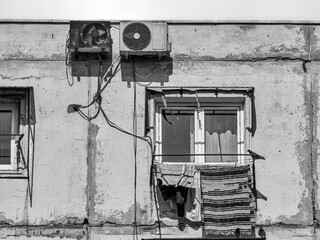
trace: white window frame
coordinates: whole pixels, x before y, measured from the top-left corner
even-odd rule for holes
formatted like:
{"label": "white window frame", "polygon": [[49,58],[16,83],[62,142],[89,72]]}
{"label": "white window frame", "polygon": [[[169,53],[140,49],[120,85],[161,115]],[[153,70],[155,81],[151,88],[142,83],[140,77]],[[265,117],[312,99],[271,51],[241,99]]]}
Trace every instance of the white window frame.
{"label": "white window frame", "polygon": [[[243,104],[239,103],[210,103],[202,104],[199,114],[196,106],[186,106],[189,104],[183,103],[179,103],[180,106],[171,106],[167,108],[171,110],[175,110],[194,109],[194,141],[195,145],[194,150],[194,154],[205,154],[205,145],[204,122],[205,110],[237,110],[237,140],[238,154],[245,154],[245,144],[244,108]],[[162,114],[162,110],[166,109],[163,105],[158,105],[155,112],[156,128],[155,134],[156,154],[161,155],[162,153],[162,123],[163,119]],[[195,161],[193,162],[179,163],[181,162],[164,162],[167,164],[192,164],[219,165],[226,165],[243,164],[244,160],[244,157],[240,155],[238,157],[238,162],[205,162],[205,156],[201,156],[197,155],[199,156],[195,156]],[[157,157],[157,161],[162,162],[162,156]],[[198,123],[200,119],[201,125],[201,129]]]}
{"label": "white window frame", "polygon": [[[166,88],[158,87],[148,87],[147,111],[149,116],[146,127],[149,136],[153,139],[155,150],[155,162],[162,163],[162,151],[161,140],[162,126],[161,121],[162,115],[161,110],[166,108],[170,109],[177,107],[182,109],[187,106],[191,106],[196,110],[199,106],[202,108],[216,108],[220,107],[225,108],[237,108],[237,113],[238,123],[237,130],[238,154],[240,154],[237,162],[204,162],[205,157],[197,156],[194,162],[178,163],[180,162],[163,162],[163,164],[172,164],[215,165],[229,165],[236,166],[249,164],[252,159],[247,151],[252,145],[252,132],[255,128],[255,119],[255,111],[253,108],[254,88],[250,87],[220,87],[216,88],[196,87],[191,88],[171,87]],[[199,148],[196,152],[200,152]]]}
{"label": "white window frame", "polygon": [[[0,103],[0,111],[12,111],[12,115],[11,134],[18,134],[19,124],[19,104],[17,103]],[[10,156],[10,164],[0,164],[0,170],[17,170],[17,151],[16,140],[15,142],[16,137],[12,135],[11,139]]]}

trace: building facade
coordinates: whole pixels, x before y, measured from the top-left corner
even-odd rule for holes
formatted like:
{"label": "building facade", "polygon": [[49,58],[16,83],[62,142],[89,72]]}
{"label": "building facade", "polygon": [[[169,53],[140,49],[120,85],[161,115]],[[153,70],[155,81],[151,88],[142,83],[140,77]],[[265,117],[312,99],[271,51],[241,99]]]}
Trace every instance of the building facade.
{"label": "building facade", "polygon": [[[0,239],[45,239],[49,238],[98,239],[202,238],[206,226],[201,216],[197,227],[176,217],[171,218],[161,215],[159,180],[168,181],[158,170],[165,171],[157,162],[167,163],[172,172],[177,164],[185,170],[191,165],[211,169],[224,166],[250,166],[250,176],[255,198],[253,235],[259,238],[258,229],[262,226],[268,239],[319,239],[320,201],[318,181],[320,172],[318,153],[320,133],[318,129],[320,62],[320,25],[311,23],[262,23],[168,22],[168,40],[171,44],[169,55],[161,58],[121,57],[119,48],[121,36],[118,22],[111,22],[110,35],[113,43],[107,66],[102,58],[82,59],[66,58],[69,22],[0,22],[1,36],[0,43],[0,127],[2,138],[0,173]],[[103,79],[101,72],[108,72]],[[175,187],[182,185],[176,181]]]}

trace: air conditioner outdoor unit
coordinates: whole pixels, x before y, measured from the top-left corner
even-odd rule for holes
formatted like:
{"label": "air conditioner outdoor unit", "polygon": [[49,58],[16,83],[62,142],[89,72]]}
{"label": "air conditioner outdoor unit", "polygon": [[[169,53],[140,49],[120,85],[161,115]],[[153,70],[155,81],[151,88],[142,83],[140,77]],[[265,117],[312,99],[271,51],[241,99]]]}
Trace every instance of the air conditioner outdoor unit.
{"label": "air conditioner outdoor unit", "polygon": [[125,56],[132,55],[156,55],[160,56],[167,55],[171,50],[171,45],[168,41],[168,30],[167,23],[162,21],[141,21],[143,22],[121,21],[120,24],[120,54]]}
{"label": "air conditioner outdoor unit", "polygon": [[68,47],[71,52],[111,52],[112,41],[110,31],[110,22],[104,21],[70,21],[70,34]]}

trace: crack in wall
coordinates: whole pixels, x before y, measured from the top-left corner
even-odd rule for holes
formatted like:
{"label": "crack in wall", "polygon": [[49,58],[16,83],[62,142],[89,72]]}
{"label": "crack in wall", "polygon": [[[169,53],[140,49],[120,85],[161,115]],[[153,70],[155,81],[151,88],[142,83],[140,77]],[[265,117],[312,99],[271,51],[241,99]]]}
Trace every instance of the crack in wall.
{"label": "crack in wall", "polygon": [[21,80],[36,79],[41,79],[43,77],[46,77],[44,76],[39,77],[41,76],[32,76],[34,75],[22,77],[16,78],[8,76],[6,76],[2,74],[0,74],[0,76],[2,79],[3,80],[8,80],[12,81],[17,80]]}
{"label": "crack in wall", "polygon": [[88,236],[89,235],[89,231],[88,226],[84,225],[76,225],[63,226],[59,225],[55,226],[46,226],[39,225],[41,226],[26,225],[28,226],[12,226],[8,227],[8,226],[0,228],[0,239],[3,238],[3,239],[11,237],[18,237],[23,236],[30,237],[39,236],[53,238],[51,237],[70,238],[75,238],[79,240]]}

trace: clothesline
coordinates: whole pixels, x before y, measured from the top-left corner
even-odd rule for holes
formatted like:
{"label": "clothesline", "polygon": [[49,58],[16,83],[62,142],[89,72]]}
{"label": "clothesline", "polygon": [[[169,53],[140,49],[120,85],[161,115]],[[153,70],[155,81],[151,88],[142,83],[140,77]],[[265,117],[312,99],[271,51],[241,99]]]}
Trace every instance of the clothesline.
{"label": "clothesline", "polygon": [[154,155],[155,157],[162,156],[167,157],[171,156],[169,157],[176,156],[258,156],[260,155],[248,154],[223,154],[217,153],[215,154],[156,154]]}

